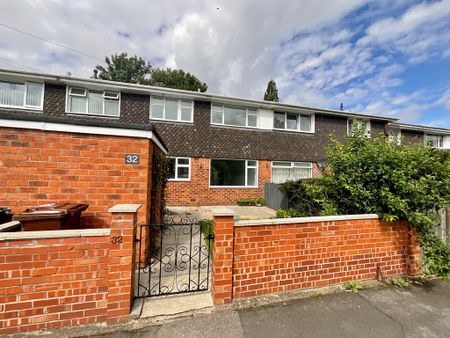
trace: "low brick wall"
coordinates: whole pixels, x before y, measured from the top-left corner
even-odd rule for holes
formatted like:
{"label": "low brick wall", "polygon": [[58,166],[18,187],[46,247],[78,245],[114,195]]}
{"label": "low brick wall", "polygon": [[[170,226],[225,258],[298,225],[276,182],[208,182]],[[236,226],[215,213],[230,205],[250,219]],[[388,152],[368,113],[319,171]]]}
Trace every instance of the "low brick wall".
{"label": "low brick wall", "polygon": [[271,293],[304,288],[318,287],[353,280],[371,280],[376,278],[378,266],[383,277],[408,274],[413,275],[419,273],[419,250],[415,236],[406,222],[384,222],[375,215],[362,215],[245,221],[233,222],[233,216],[222,212],[214,218],[215,238],[213,276],[213,296],[216,304],[230,303],[234,299],[256,296]]}
{"label": "low brick wall", "polygon": [[134,236],[136,221],[136,213],[111,208],[110,229],[98,229],[0,233],[0,335],[4,334],[88,324],[96,322],[106,322],[112,324],[128,320],[132,303],[133,285]]}

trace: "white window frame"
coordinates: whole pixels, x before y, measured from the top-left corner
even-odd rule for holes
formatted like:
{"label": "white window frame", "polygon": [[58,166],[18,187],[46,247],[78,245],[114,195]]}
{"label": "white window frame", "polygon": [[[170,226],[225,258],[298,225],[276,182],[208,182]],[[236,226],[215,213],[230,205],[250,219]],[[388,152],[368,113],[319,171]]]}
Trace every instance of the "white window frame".
{"label": "white window frame", "polygon": [[[289,132],[306,133],[311,134],[315,133],[315,114],[307,113],[294,113],[290,112],[274,111],[273,114],[272,125],[272,129],[278,131],[285,131]],[[300,130],[300,116],[302,115],[311,117],[311,130],[309,131]],[[288,114],[293,115],[297,115],[297,129],[288,129],[287,126],[287,116]],[[285,116],[285,123],[284,128],[276,128],[275,125],[275,114],[284,114]]]}
{"label": "white window frame", "polygon": [[[193,123],[194,117],[194,101],[189,99],[181,99],[177,98],[167,97],[168,100],[176,100],[177,102],[177,119],[169,119],[165,118],[166,112],[165,107],[166,97],[161,95],[151,95],[150,98],[150,105],[149,118],[150,120],[165,121],[175,122],[186,123]],[[159,97],[164,100],[163,101],[163,118],[158,118],[152,117],[152,102],[154,97]],[[183,120],[181,120],[181,107],[182,101],[190,101],[191,105],[191,114],[190,119],[189,121]]]}
{"label": "white window frame", "polygon": [[427,140],[426,141],[427,136],[439,137],[440,139],[440,145],[436,146],[432,146],[433,148],[438,149],[443,149],[444,147],[444,135],[439,134],[435,134],[425,133],[424,136],[424,145],[426,146],[428,145]]}
{"label": "white window frame", "polygon": [[[209,188],[214,188],[243,189],[255,189],[259,187],[259,161],[257,160],[232,159],[224,158],[215,158],[211,159],[210,157],[209,162],[209,170],[208,174],[209,178]],[[219,186],[211,185],[211,162],[214,160],[219,160],[240,161],[245,161],[245,186]],[[255,168],[256,170],[256,184],[255,186],[251,186],[247,185],[248,181],[248,168]],[[255,161],[257,165],[253,166],[248,166],[248,161]]]}
{"label": "white window frame", "polygon": [[[309,169],[310,173],[309,177],[303,179],[308,179],[313,177],[313,163],[311,162],[301,162],[281,161],[272,161],[271,164],[271,181],[273,184],[273,168],[284,168],[282,169],[288,168],[292,169],[293,168],[298,168]],[[289,168],[288,166],[278,166],[273,164],[277,162],[288,163],[290,164]]]}
{"label": "white window frame", "polygon": [[[23,105],[19,106],[11,105],[0,104],[0,107],[13,108],[41,111],[43,110],[44,100],[45,87],[45,83],[43,82],[23,81],[25,82],[16,81],[0,80],[0,82],[3,82],[15,84],[20,84],[25,86],[24,96],[23,97]],[[28,84],[38,84],[42,85],[41,104],[40,106],[36,106],[26,105],[27,92],[28,88]]]}
{"label": "white window frame", "polygon": [[[167,180],[172,181],[182,181],[186,182],[191,180],[191,158],[187,157],[170,157],[170,159],[175,159],[175,168],[174,166],[175,172],[175,178],[170,178]],[[178,178],[178,167],[187,168],[188,168],[188,178]],[[188,160],[188,164],[179,164],[178,161],[179,159]]]}
{"label": "white window frame", "polygon": [[[228,127],[243,128],[258,129],[259,127],[259,116],[258,111],[255,107],[255,109],[251,108],[247,108],[240,106],[230,105],[218,103],[211,102],[210,115],[210,121],[211,125],[227,126]],[[224,114],[225,116],[224,109],[225,107],[232,108],[242,109],[246,111],[246,125],[242,126],[227,124],[224,123]],[[213,110],[214,106],[219,107],[222,109],[222,114],[221,123],[215,122],[213,122]],[[249,115],[256,115],[256,126],[249,126],[248,123],[248,119]],[[251,111],[250,113],[248,112]]]}
{"label": "white window frame", "polygon": [[[118,115],[102,114],[98,114],[89,112],[89,89],[81,87],[73,86],[66,86],[66,105],[65,114],[71,114],[88,115],[104,117],[113,118],[119,118],[121,114],[121,92],[117,90],[118,97],[117,99],[109,98],[105,98],[105,92],[114,92],[116,91],[103,90],[102,99],[102,108],[103,114],[105,111],[105,100],[119,101],[118,102],[119,107],[118,111]],[[81,97],[86,97],[86,112],[74,112],[70,111],[70,96]],[[80,89],[85,90],[85,95],[77,94],[70,94],[72,88]],[[102,90],[91,90],[97,92],[102,92]]]}
{"label": "white window frame", "polygon": [[361,118],[355,117],[347,118],[347,135],[351,136],[350,127],[350,121],[353,121],[358,120],[366,123],[366,135],[369,139],[371,136],[371,121],[368,119]]}
{"label": "white window frame", "polygon": [[401,145],[402,133],[401,129],[391,129],[389,132],[388,138],[390,142],[397,144],[397,145]]}

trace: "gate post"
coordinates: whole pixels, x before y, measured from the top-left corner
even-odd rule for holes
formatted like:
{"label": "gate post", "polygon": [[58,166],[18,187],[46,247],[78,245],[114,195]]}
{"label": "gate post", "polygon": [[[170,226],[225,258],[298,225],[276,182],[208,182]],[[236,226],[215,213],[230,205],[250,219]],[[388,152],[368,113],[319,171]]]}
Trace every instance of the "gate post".
{"label": "gate post", "polygon": [[214,240],[212,282],[212,289],[213,301],[215,305],[228,304],[232,302],[233,296],[233,270],[234,240],[234,211],[227,209],[219,209],[214,212],[213,220]]}
{"label": "gate post", "polygon": [[108,298],[107,323],[112,324],[128,321],[133,301],[134,291],[134,283],[135,275],[134,271],[135,261],[135,244],[137,221],[137,212],[141,206],[140,204],[116,204],[108,210],[111,214],[111,223],[110,246],[108,267],[109,271],[108,286]]}

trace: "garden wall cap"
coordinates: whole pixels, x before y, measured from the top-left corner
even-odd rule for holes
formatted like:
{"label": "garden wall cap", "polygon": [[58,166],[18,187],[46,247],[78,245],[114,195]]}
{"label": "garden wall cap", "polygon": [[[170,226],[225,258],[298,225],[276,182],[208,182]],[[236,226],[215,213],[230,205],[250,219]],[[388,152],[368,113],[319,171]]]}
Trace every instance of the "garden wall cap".
{"label": "garden wall cap", "polygon": [[142,205],[140,204],[117,204],[112,207],[108,209],[108,212],[115,213],[133,213],[138,211]]}
{"label": "garden wall cap", "polygon": [[33,231],[9,232],[4,232],[0,233],[0,241],[15,240],[41,239],[60,238],[84,237],[109,236],[111,229],[103,228],[93,229],[86,229],[64,230],[55,230]]}
{"label": "garden wall cap", "polygon": [[235,213],[232,209],[226,208],[218,208],[213,210],[213,215],[216,216],[234,216],[235,214]]}

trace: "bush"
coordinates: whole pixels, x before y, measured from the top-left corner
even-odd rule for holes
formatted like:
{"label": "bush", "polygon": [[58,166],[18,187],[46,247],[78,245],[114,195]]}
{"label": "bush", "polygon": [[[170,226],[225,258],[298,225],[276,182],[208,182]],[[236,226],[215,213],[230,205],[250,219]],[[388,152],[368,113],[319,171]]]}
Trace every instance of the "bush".
{"label": "bush", "polygon": [[308,214],[302,211],[291,208],[287,210],[279,209],[276,212],[276,218],[284,218],[303,217],[308,216]]}
{"label": "bush", "polygon": [[265,204],[265,200],[263,198],[259,198],[241,198],[236,200],[237,205],[242,206],[261,206]]}

